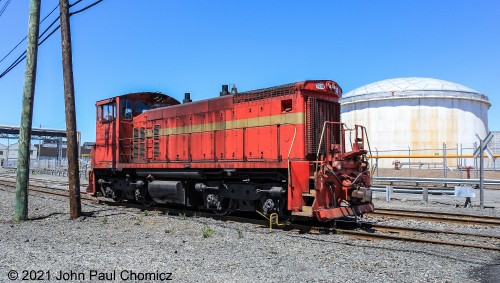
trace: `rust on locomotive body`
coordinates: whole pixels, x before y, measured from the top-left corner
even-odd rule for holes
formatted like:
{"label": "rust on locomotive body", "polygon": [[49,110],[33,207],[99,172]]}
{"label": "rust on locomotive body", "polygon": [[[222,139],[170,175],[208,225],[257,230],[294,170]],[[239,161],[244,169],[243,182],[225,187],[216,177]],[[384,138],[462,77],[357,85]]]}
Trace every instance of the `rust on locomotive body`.
{"label": "rust on locomotive body", "polygon": [[340,106],[338,101],[343,91],[333,80],[312,80],[238,93],[235,88],[230,93],[225,85],[219,97],[193,102],[187,93],[183,104],[165,94],[149,92],[127,94],[96,102],[96,142],[92,150],[92,168],[87,193],[122,200],[127,200],[148,203],[170,203],[210,209],[217,213],[228,213],[232,211],[259,211],[265,214],[276,212],[282,215],[314,217],[322,221],[353,215],[359,215],[374,210],[371,200],[370,179],[367,151],[364,147],[366,130],[361,126],[356,126],[352,150],[346,152],[346,128],[340,121]]}

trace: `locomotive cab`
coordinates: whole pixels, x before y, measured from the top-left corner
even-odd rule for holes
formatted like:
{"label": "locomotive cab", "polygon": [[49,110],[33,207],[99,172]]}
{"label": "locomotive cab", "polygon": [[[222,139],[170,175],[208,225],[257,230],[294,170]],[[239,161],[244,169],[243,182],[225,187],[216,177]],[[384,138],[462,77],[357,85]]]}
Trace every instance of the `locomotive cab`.
{"label": "locomotive cab", "polygon": [[[179,102],[170,96],[159,93],[144,92],[142,93],[133,93],[99,101],[96,104],[96,143],[92,153],[92,162],[93,168],[97,168],[101,167],[110,168],[115,170],[119,168],[118,164],[131,162],[130,156],[132,151],[133,119],[139,115],[151,109],[167,106],[179,104]],[[100,158],[95,159],[96,155]]]}

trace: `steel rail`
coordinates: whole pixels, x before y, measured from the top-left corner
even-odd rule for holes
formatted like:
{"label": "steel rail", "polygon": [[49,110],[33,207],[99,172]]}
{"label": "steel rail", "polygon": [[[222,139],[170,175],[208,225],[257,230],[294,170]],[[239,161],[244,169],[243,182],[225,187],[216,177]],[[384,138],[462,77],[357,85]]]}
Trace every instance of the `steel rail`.
{"label": "steel rail", "polygon": [[488,238],[500,240],[500,236],[483,234],[478,234],[463,232],[452,231],[444,230],[430,229],[420,228],[408,227],[388,225],[369,223],[361,223],[362,227],[371,228],[379,231],[398,232],[418,232],[423,233],[444,234],[479,237]]}
{"label": "steel rail", "polygon": [[[63,182],[55,180],[46,179],[36,178],[32,178],[30,177],[29,181],[32,182],[37,182],[49,184],[52,184],[60,186],[65,186],[70,184],[67,182]],[[12,182],[15,182],[15,176],[7,175],[0,175],[0,178],[6,177],[11,177],[11,179],[13,179]],[[5,181],[9,182],[12,180],[4,179],[0,179],[0,181]],[[85,187],[88,185],[86,184],[80,184],[80,187]]]}
{"label": "steel rail", "polygon": [[366,239],[383,239],[388,240],[386,239],[394,240],[411,242],[424,243],[436,244],[441,245],[447,245],[461,247],[478,248],[487,250],[500,251],[500,247],[495,247],[484,245],[464,243],[460,242],[445,241],[423,238],[415,238],[411,237],[399,236],[384,234],[371,233],[367,232],[353,231],[337,229],[337,233],[349,235]]}
{"label": "steel rail", "polygon": [[496,226],[500,226],[500,218],[494,217],[487,217],[467,215],[463,215],[444,213],[417,211],[391,210],[392,209],[377,209],[376,211],[368,213],[368,215],[383,217],[387,217],[409,219],[424,220],[438,222],[449,222],[465,224],[488,225]]}
{"label": "steel rail", "polygon": [[[59,196],[65,197],[69,197],[69,192],[68,190],[60,189],[44,186],[29,184],[28,192],[32,192],[43,193],[43,194]],[[83,201],[84,200],[95,202],[98,202],[98,200],[99,199],[88,196],[85,192],[80,192],[80,195]],[[0,180],[0,185],[5,186],[10,188],[10,187],[16,183],[12,181]]]}
{"label": "steel rail", "polygon": [[500,217],[491,216],[471,215],[467,214],[449,213],[444,212],[426,211],[411,210],[395,209],[385,209],[381,208],[376,210],[383,211],[403,212],[414,213],[420,213],[427,214],[444,216],[461,217],[465,216],[466,217],[474,217],[482,219],[485,219],[500,220]]}

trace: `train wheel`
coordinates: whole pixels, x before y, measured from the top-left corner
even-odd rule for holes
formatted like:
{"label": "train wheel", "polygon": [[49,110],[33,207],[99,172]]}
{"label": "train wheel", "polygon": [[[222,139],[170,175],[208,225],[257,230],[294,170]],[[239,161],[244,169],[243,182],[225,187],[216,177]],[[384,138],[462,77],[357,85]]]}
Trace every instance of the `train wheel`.
{"label": "train wheel", "polygon": [[143,189],[136,189],[135,194],[135,200],[136,202],[141,203],[145,206],[149,207],[154,205],[155,203],[154,201],[149,194],[147,190]]}
{"label": "train wheel", "polygon": [[122,194],[122,192],[120,191],[118,192],[112,197],[113,201],[119,203],[123,201]]}
{"label": "train wheel", "polygon": [[213,208],[212,210],[215,214],[220,215],[227,215],[231,213],[233,209],[232,206],[232,199],[231,199],[225,198],[227,199],[223,199],[220,203],[220,208]]}
{"label": "train wheel", "polygon": [[147,207],[150,207],[154,205],[156,203],[150,198],[149,197],[149,196],[145,198],[142,202],[143,205]]}

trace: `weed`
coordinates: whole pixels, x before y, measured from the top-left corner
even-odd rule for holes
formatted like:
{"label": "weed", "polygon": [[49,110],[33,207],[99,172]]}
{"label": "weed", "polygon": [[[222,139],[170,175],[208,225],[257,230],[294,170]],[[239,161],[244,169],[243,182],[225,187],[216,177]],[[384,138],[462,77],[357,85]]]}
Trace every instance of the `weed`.
{"label": "weed", "polygon": [[238,238],[241,239],[245,236],[243,236],[243,231],[239,228],[237,228]]}
{"label": "weed", "polygon": [[137,221],[137,222],[141,222],[142,220],[142,215],[136,215],[134,216],[130,219]]}
{"label": "weed", "polygon": [[176,229],[173,227],[171,228],[169,228],[165,229],[165,233],[170,234],[171,234],[175,233]]}
{"label": "weed", "polygon": [[109,223],[108,222],[108,217],[106,216],[104,216],[103,220],[102,218],[102,223],[105,224]]}
{"label": "weed", "polygon": [[180,213],[179,215],[182,220],[186,220],[187,218],[187,217],[186,213]]}
{"label": "weed", "polygon": [[145,210],[141,212],[140,215],[141,216],[143,217],[148,216],[151,214],[148,210]]}
{"label": "weed", "polygon": [[202,234],[203,238],[208,238],[212,236],[215,231],[215,230],[208,225],[204,226],[202,230]]}

